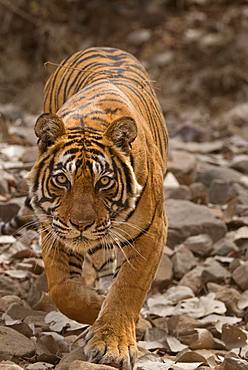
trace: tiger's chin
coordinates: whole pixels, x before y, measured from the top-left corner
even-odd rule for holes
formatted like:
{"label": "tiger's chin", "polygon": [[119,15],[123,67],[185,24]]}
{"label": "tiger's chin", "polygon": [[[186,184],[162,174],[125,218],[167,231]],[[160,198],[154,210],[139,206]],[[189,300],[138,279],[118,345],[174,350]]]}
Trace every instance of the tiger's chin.
{"label": "tiger's chin", "polygon": [[78,253],[85,252],[100,245],[101,244],[103,244],[107,246],[112,241],[114,241],[110,238],[108,230],[105,234],[102,233],[99,235],[94,234],[85,236],[81,234],[81,235],[71,237],[69,236],[65,237],[56,232],[58,240],[62,243],[64,247]]}

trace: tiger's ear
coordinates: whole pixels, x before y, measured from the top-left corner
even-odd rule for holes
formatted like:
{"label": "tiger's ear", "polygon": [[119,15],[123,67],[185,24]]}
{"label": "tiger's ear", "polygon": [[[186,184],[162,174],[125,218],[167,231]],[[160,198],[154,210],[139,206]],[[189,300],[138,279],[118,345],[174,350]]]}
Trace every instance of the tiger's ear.
{"label": "tiger's ear", "polygon": [[50,146],[55,143],[56,140],[61,136],[65,134],[65,129],[63,121],[56,115],[54,114],[49,113],[45,113],[41,115],[37,119],[34,130],[36,135],[38,138],[38,144],[41,151],[42,152],[43,152]]}
{"label": "tiger's ear", "polygon": [[129,153],[131,146],[131,144],[135,139],[137,135],[137,127],[135,121],[130,117],[123,117],[119,119],[118,119],[111,123],[110,127],[106,130],[105,135],[108,139],[109,140],[113,142],[116,146],[120,148],[127,154]]}

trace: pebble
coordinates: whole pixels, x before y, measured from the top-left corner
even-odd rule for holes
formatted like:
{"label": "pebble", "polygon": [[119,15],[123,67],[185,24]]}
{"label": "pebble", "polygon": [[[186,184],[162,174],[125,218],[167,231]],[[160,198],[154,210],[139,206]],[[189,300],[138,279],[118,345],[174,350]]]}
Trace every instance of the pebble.
{"label": "pebble", "polygon": [[202,275],[203,267],[201,266],[196,266],[196,267],[184,275],[182,279],[179,281],[179,285],[184,286],[186,286],[192,289],[192,290],[196,295],[201,290],[202,286]]}
{"label": "pebble", "polygon": [[110,366],[97,364],[90,363],[78,360],[75,361],[74,360],[70,366],[69,365],[69,370],[107,370],[116,369],[116,367],[114,368]]}
{"label": "pebble", "polygon": [[194,182],[196,183],[192,183],[189,188],[191,192],[191,198],[192,202],[199,204],[207,204],[208,202],[208,191],[207,187],[203,184],[199,182]]}
{"label": "pebble", "polygon": [[4,203],[0,203],[0,220],[6,222],[8,221],[15,216],[18,212],[20,208],[18,204],[14,202],[10,201],[12,202]]}
{"label": "pebble", "polygon": [[35,351],[35,347],[32,341],[23,335],[9,327],[0,326],[0,352],[2,356],[6,356],[7,359],[10,356],[17,356],[21,357],[26,356],[28,357],[33,355]]}
{"label": "pebble", "polygon": [[213,255],[226,256],[234,252],[236,252],[236,254],[239,250],[235,243],[231,240],[225,237],[226,238],[222,238],[214,244],[213,249]]}
{"label": "pebble", "polygon": [[229,271],[222,266],[218,261],[214,260],[214,258],[208,258],[205,262],[203,266],[204,266],[202,273],[202,279],[203,283],[213,282],[217,283],[221,282],[225,282],[230,276],[230,275]]}
{"label": "pebble", "polygon": [[154,287],[158,287],[159,290],[162,290],[167,287],[170,282],[172,281],[173,277],[173,266],[172,262],[169,257],[165,254],[164,253],[161,259],[160,264],[159,266],[152,285]]}
{"label": "pebble", "polygon": [[235,282],[243,291],[248,289],[248,261],[246,261],[234,270],[232,274],[232,277]]}
{"label": "pebble", "polygon": [[139,29],[130,33],[127,38],[130,43],[137,46],[141,45],[146,42],[151,38],[152,34],[150,30],[148,29]]}
{"label": "pebble", "polygon": [[230,182],[225,181],[223,180],[217,179],[212,181],[209,190],[209,202],[215,204],[219,204],[223,205],[225,204],[234,197],[234,196]]}
{"label": "pebble", "polygon": [[0,369],[3,370],[23,370],[23,368],[13,362],[9,361],[1,361],[0,365]]}
{"label": "pebble", "polygon": [[235,357],[226,357],[224,360],[222,367],[223,370],[247,370],[248,368],[248,363],[246,360]]}
{"label": "pebble", "polygon": [[180,187],[178,186],[180,186],[178,181],[174,175],[170,172],[168,172],[164,180],[164,183],[165,189],[175,189]]}
{"label": "pebble", "polygon": [[160,53],[155,55],[153,59],[153,63],[158,66],[161,67],[162,67],[169,64],[173,61],[174,57],[174,53],[170,51],[168,51],[166,52]]}
{"label": "pebble", "polygon": [[24,163],[30,163],[34,162],[37,156],[38,152],[37,146],[32,146],[30,147],[29,147],[25,150],[23,154],[22,159]]}
{"label": "pebble", "polygon": [[21,298],[15,295],[7,295],[0,298],[0,312],[6,312],[10,306],[11,305],[14,303],[18,303],[21,304]]}
{"label": "pebble", "polygon": [[209,235],[207,234],[200,234],[198,235],[192,236],[188,238],[184,241],[184,245],[188,248],[195,254],[199,256],[209,256],[213,249],[213,242]]}
{"label": "pebble", "polygon": [[53,364],[52,364],[45,362],[36,362],[36,363],[28,365],[26,369],[29,370],[45,370],[49,369],[54,368]]}
{"label": "pebble", "polygon": [[244,155],[239,155],[235,156],[231,162],[230,166],[231,168],[241,172],[246,175],[248,175],[248,155],[246,155],[242,154]]}
{"label": "pebble", "polygon": [[187,152],[181,151],[172,150],[170,154],[171,154],[171,159],[169,159],[168,164],[168,170],[172,172],[175,176],[179,182],[181,184],[188,185],[192,183],[194,181],[195,177],[196,161],[195,156]]}
{"label": "pebble", "polygon": [[182,245],[178,247],[177,247],[175,251],[175,253],[172,258],[173,268],[175,276],[178,279],[182,278],[186,273],[196,266],[197,262],[197,261],[193,254],[186,246]]}
{"label": "pebble", "polygon": [[180,185],[176,188],[165,188],[165,195],[166,199],[178,199],[191,200],[191,192],[188,186],[184,185]]}

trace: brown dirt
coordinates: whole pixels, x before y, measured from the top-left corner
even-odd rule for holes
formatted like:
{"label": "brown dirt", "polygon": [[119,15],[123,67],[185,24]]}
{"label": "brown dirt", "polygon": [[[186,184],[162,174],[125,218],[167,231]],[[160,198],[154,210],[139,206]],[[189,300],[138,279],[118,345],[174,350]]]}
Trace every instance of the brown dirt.
{"label": "brown dirt", "polygon": [[[82,1],[17,0],[12,2],[0,0],[1,23],[0,30],[0,102],[17,104],[26,110],[36,113],[42,109],[42,85],[54,67],[50,65],[45,68],[44,63],[48,61],[58,63],[67,55],[77,50],[96,45],[106,45],[125,49],[135,54],[145,65],[155,83],[162,106],[167,115],[167,120],[171,133],[175,134],[181,125],[193,124],[200,125],[204,130],[211,122],[214,126],[214,136],[229,135],[231,130],[221,121],[223,113],[247,101],[248,93],[248,76],[247,72],[248,62],[247,34],[248,30],[248,5],[247,1],[180,0],[136,1],[104,1],[100,0]],[[132,33],[138,30],[138,35]]]}

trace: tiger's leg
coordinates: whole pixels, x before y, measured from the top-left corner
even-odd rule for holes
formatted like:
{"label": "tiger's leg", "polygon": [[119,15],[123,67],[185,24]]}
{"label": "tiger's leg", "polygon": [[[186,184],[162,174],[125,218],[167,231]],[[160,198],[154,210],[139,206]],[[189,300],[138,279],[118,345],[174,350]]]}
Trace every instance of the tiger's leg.
{"label": "tiger's leg", "polygon": [[130,247],[124,247],[130,263],[124,262],[104,302],[98,317],[86,337],[86,343],[85,352],[90,361],[100,363],[108,364],[117,366],[123,370],[132,370],[136,354],[135,324],[138,319],[139,313],[157,269],[164,246],[164,240],[166,236],[165,223],[165,217],[163,212],[156,210],[155,215],[148,231],[149,235],[153,235],[152,237],[147,235],[140,236],[133,244],[136,251]]}
{"label": "tiger's leg", "polygon": [[95,287],[98,291],[106,295],[108,289],[112,282],[114,274],[115,274],[117,265],[117,260],[116,251],[114,246],[107,246],[103,244],[102,248],[93,253],[86,253],[86,258],[90,263],[96,274]]}
{"label": "tiger's leg", "polygon": [[85,286],[83,278],[79,272],[80,268],[80,262],[77,257],[66,251],[59,243],[55,244],[50,249],[47,245],[46,236],[42,234],[42,252],[48,284],[49,295],[60,311],[70,318],[81,323],[92,324],[97,317],[101,307],[102,302],[104,298],[98,294],[95,290]]}

